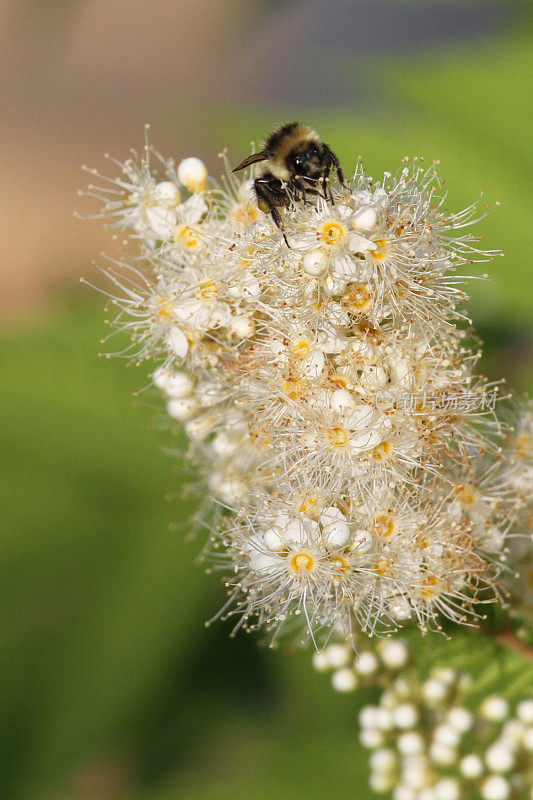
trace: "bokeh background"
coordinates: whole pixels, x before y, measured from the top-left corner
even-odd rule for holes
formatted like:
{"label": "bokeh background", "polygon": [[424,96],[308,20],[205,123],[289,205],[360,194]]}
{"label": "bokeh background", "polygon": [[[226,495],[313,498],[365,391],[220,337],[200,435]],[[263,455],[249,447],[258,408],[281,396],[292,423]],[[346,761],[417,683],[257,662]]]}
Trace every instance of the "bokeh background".
{"label": "bokeh background", "polygon": [[[201,543],[188,536],[198,499],[183,494],[184,470],[173,455],[157,401],[132,394],[146,383],[146,372],[96,357],[104,331],[102,299],[78,283],[80,274],[92,279],[101,248],[114,252],[112,239],[93,222],[75,220],[73,210],[94,211],[75,191],[86,182],[81,163],[106,169],[105,151],[123,160],[130,147],[142,147],[144,123],[150,122],[152,142],[166,155],[203,157],[214,175],[221,171],[217,153],[225,145],[235,163],[279,121],[300,117],[318,129],[340,157],[347,172],[361,154],[371,175],[395,168],[404,154],[440,158],[452,209],[468,204],[485,188],[487,202],[502,204],[482,225],[488,246],[503,247],[507,256],[488,265],[492,281],[473,283],[471,309],[486,347],[483,368],[490,377],[504,376],[520,393],[532,386],[531,331],[533,12],[529,2],[454,0],[107,0],[1,0],[0,5],[0,183],[2,196],[0,267],[2,410],[0,421],[2,451],[0,566],[0,799],[5,800],[181,800],[241,798],[296,800],[368,798],[366,757],[357,745],[356,712],[372,693],[338,696],[310,666],[308,653],[260,648],[251,636],[230,639],[223,623],[205,630],[203,623],[221,605],[224,588],[193,561]],[[467,643],[473,671],[484,648]]]}

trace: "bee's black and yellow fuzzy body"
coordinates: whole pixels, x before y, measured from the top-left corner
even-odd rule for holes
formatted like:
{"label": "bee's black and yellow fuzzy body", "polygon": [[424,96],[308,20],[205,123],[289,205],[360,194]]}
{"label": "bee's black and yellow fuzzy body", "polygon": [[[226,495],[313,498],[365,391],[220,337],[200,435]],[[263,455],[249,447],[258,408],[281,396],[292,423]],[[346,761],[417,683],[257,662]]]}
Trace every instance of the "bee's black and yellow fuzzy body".
{"label": "bee's black and yellow fuzzy body", "polygon": [[[337,157],[315,130],[298,122],[284,124],[278,128],[265,140],[263,150],[249,156],[236,167],[233,173],[255,163],[261,162],[254,184],[254,188],[259,208],[265,213],[270,213],[277,226],[283,231],[283,224],[279,209],[288,206],[292,197],[305,203],[308,194],[319,194],[322,190],[324,198],[328,200],[328,188],[327,180],[332,167],[336,170],[340,182],[345,183],[341,167]],[[329,189],[329,199],[333,199]]]}

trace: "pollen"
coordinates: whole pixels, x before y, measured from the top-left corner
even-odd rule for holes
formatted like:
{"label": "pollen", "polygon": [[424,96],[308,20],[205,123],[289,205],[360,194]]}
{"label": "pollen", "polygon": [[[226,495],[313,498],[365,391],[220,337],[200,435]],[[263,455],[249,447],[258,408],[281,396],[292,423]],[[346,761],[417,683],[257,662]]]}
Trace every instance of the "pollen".
{"label": "pollen", "polygon": [[371,295],[365,285],[353,285],[349,287],[349,292],[343,296],[342,301],[345,307],[350,311],[359,312],[363,311],[371,305]]}
{"label": "pollen", "polygon": [[292,378],[290,379],[286,379],[283,383],[283,389],[285,393],[290,399],[295,400],[301,397],[303,393],[303,383],[300,379],[296,378]]}
{"label": "pollen", "polygon": [[438,596],[441,592],[440,579],[435,575],[430,575],[423,580],[419,589],[419,594],[422,599],[427,600],[431,600]]}
{"label": "pollen", "polygon": [[310,353],[312,347],[312,343],[307,339],[303,338],[300,338],[293,341],[289,346],[290,351],[300,358],[306,358]]}
{"label": "pollen", "polygon": [[373,259],[378,261],[383,260],[388,257],[389,243],[386,239],[380,239],[375,241],[377,249],[370,251],[370,254]]}
{"label": "pollen", "polygon": [[255,248],[251,246],[251,247],[247,248],[244,255],[241,258],[241,266],[246,267],[250,266],[253,262],[256,252]]}
{"label": "pollen", "polygon": [[389,513],[383,513],[378,516],[374,524],[374,530],[377,535],[383,538],[390,538],[396,531],[396,524],[393,515]]}
{"label": "pollen", "polygon": [[392,444],[388,441],[383,441],[373,449],[373,456],[375,460],[383,461],[389,459],[393,453],[393,449]]}
{"label": "pollen", "polygon": [[376,564],[375,570],[378,575],[385,576],[390,576],[393,570],[393,563],[391,560],[381,556],[378,560]]}
{"label": "pollen", "polygon": [[258,218],[258,210],[259,212],[258,206],[247,203],[241,203],[243,204],[238,204],[234,207],[231,215],[233,219],[237,224],[241,224],[245,226],[255,223]]}
{"label": "pollen", "polygon": [[457,494],[458,498],[463,505],[470,505],[474,504],[477,498],[477,492],[473,486],[466,484],[464,484],[457,487]]}
{"label": "pollen", "polygon": [[317,237],[320,243],[323,247],[330,248],[339,247],[345,244],[348,240],[348,230],[345,224],[339,220],[331,218],[325,221],[317,228]]}
{"label": "pollen", "polygon": [[181,224],[174,230],[174,241],[176,246],[181,249],[188,250],[197,250],[201,244],[201,240],[198,235],[197,231],[189,225],[185,224]]}
{"label": "pollen", "polygon": [[301,552],[292,556],[290,560],[290,565],[291,569],[295,572],[300,572],[310,571],[315,568],[315,560],[309,553],[305,552]]}
{"label": "pollen", "polygon": [[216,299],[219,293],[219,287],[215,282],[210,280],[202,283],[198,286],[197,293],[197,298],[205,300],[211,300]]}
{"label": "pollen", "polygon": [[171,301],[169,299],[159,300],[158,304],[158,310],[157,312],[159,317],[163,319],[168,319],[172,314],[173,310]]}
{"label": "pollen", "polygon": [[345,446],[348,441],[349,436],[347,431],[341,427],[337,426],[328,429],[327,434],[327,438],[329,443],[334,447],[341,447]]}
{"label": "pollen", "polygon": [[334,572],[337,576],[342,576],[348,574],[350,571],[350,567],[349,563],[346,558],[339,554],[335,554],[331,559],[331,565]]}
{"label": "pollen", "polygon": [[300,504],[298,510],[313,519],[317,519],[319,515],[319,511],[318,502],[319,500],[318,495],[309,493],[310,494],[305,495]]}

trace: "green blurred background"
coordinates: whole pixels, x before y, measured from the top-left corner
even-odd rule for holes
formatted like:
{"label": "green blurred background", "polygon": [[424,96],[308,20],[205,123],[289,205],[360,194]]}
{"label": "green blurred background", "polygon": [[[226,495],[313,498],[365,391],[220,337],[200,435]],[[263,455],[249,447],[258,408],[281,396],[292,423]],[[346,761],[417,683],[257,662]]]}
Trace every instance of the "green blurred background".
{"label": "green blurred background", "polygon": [[[84,185],[81,162],[103,167],[103,151],[123,159],[130,146],[142,146],[142,123],[151,122],[153,143],[167,156],[201,155],[215,175],[220,168],[215,154],[225,145],[236,162],[279,121],[299,117],[316,127],[340,157],[347,173],[361,154],[371,175],[395,168],[404,154],[440,159],[453,210],[468,204],[485,188],[487,202],[502,204],[481,226],[487,247],[503,247],[506,257],[475,269],[491,272],[491,283],[473,282],[471,310],[486,347],[483,369],[492,378],[503,376],[521,393],[531,386],[531,310],[533,13],[529,3],[498,2],[367,0],[285,2],[133,0],[18,0],[1,4],[0,28],[3,52],[0,127],[3,144],[2,266],[1,270],[3,409],[0,419],[3,462],[0,501],[4,522],[0,545],[0,800],[180,800],[246,798],[287,800],[368,797],[366,757],[357,744],[356,712],[373,694],[336,695],[310,666],[310,653],[263,649],[252,636],[230,639],[223,623],[206,629],[203,624],[223,602],[223,587],[194,562],[201,542],[186,536],[199,500],[182,494],[184,467],[164,450],[177,444],[163,428],[161,408],[153,397],[132,395],[146,384],[147,371],[96,357],[104,331],[103,300],[78,284],[79,275],[94,276],[91,264],[103,246],[116,253],[116,245],[91,222],[73,221],[73,209],[95,210],[76,198],[75,187]],[[508,684],[506,669],[523,688],[522,666],[484,642],[459,634],[447,657],[462,664],[466,648],[474,673],[488,660],[496,663],[491,679]],[[435,642],[418,646],[433,653]]]}

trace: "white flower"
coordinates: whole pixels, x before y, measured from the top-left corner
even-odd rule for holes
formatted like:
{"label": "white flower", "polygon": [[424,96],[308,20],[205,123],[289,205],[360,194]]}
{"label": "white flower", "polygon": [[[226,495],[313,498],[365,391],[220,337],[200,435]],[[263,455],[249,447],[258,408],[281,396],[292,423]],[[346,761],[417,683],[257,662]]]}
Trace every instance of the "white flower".
{"label": "white flower", "polygon": [[355,229],[365,231],[369,231],[376,227],[382,216],[384,209],[386,209],[389,201],[386,192],[379,186],[373,193],[367,189],[360,189],[352,194],[352,199],[356,205],[356,210],[352,218],[352,224]]}
{"label": "white flower", "polygon": [[389,602],[388,609],[393,618],[400,620],[410,619],[412,613],[412,609],[408,599],[402,596],[403,597],[394,597]]}
{"label": "white flower", "polygon": [[309,275],[318,276],[328,270],[333,276],[342,280],[364,276],[364,267],[354,255],[378,248],[375,244],[353,229],[351,223],[354,211],[346,206],[338,206],[334,209],[320,199],[317,204],[317,210],[310,219],[305,219],[305,232],[293,234],[291,238],[291,247],[306,254],[303,260],[303,268]]}
{"label": "white flower", "polygon": [[448,713],[447,720],[447,724],[461,734],[467,732],[472,727],[473,719],[471,712],[464,708],[456,706],[452,708]]}
{"label": "white flower", "polygon": [[506,800],[509,798],[511,789],[507,780],[500,776],[493,775],[484,780],[481,786],[481,795],[484,800]]}
{"label": "white flower", "polygon": [[527,725],[533,725],[533,699],[529,698],[520,702],[517,707],[517,716],[519,720],[523,723]]}
{"label": "white flower", "polygon": [[464,777],[471,779],[479,778],[483,773],[484,769],[482,759],[476,754],[468,754],[462,758],[459,764],[459,768]]}
{"label": "white flower", "polygon": [[313,652],[312,660],[314,668],[319,672],[323,672],[329,670],[330,666],[331,666],[326,651],[319,651],[314,653]]}
{"label": "white flower", "polygon": [[361,709],[359,716],[359,721],[360,725],[364,728],[371,728],[376,727],[376,722],[378,715],[378,707],[374,706],[366,706]]}
{"label": "white flower", "polygon": [[430,745],[430,759],[436,764],[442,766],[448,766],[457,762],[457,752],[454,748],[442,743],[437,740]]}
{"label": "white flower", "polygon": [[384,731],[390,731],[393,726],[393,717],[385,708],[381,707],[375,707],[374,714],[374,722],[377,728]]}
{"label": "white flower", "polygon": [[337,668],[344,667],[350,660],[354,653],[348,645],[336,644],[332,644],[327,646],[323,652],[323,655],[329,667]]}
{"label": "white flower", "polygon": [[406,756],[418,755],[424,751],[424,740],[420,733],[413,731],[401,734],[398,738],[397,743],[399,751]]}
{"label": "white flower", "polygon": [[204,190],[206,186],[207,175],[207,171],[205,166],[201,160],[195,157],[189,157],[182,160],[178,166],[177,173],[180,183],[192,192],[200,192]]}
{"label": "white flower", "polygon": [[420,791],[432,784],[432,772],[430,764],[425,756],[421,755],[410,756],[405,758],[402,764],[402,781],[412,788]]}
{"label": "white flower", "polygon": [[372,772],[369,778],[369,784],[371,789],[376,792],[387,792],[394,787],[394,778],[392,775],[385,773],[378,773]]}
{"label": "white flower", "polygon": [[384,749],[376,750],[370,755],[369,762],[371,769],[377,772],[386,773],[392,772],[395,768],[397,764],[397,757],[394,750],[382,748]]}
{"label": "white flower", "polygon": [[394,719],[394,724],[401,729],[406,729],[414,727],[418,721],[418,711],[412,703],[402,703],[395,709],[393,717]]}
{"label": "white flower", "polygon": [[409,653],[407,645],[404,641],[391,639],[392,640],[386,640],[380,643],[379,650],[380,656],[385,666],[390,669],[399,669],[405,665],[407,661]]}
{"label": "white flower", "polygon": [[434,740],[440,744],[450,747],[456,747],[459,742],[460,734],[457,729],[448,724],[439,724],[434,731]]}
{"label": "white flower", "polygon": [[459,800],[461,794],[460,783],[454,778],[444,778],[436,783],[434,789],[436,800]]}
{"label": "white flower", "polygon": [[498,695],[491,695],[482,702],[479,711],[480,715],[487,720],[493,722],[498,722],[503,720],[508,716],[509,710],[509,705],[506,699]]}
{"label": "white flower", "polygon": [[355,670],[359,675],[366,676],[374,674],[378,668],[379,665],[376,656],[370,650],[365,652],[361,652],[356,659],[354,665]]}
{"label": "white flower", "polygon": [[393,800],[418,800],[418,795],[416,791],[409,786],[402,784],[397,785],[393,792]]}
{"label": "white flower", "polygon": [[366,728],[360,731],[360,741],[363,746],[372,749],[376,749],[382,747],[385,739],[382,731],[372,728]]}
{"label": "white flower", "polygon": [[183,295],[174,302],[174,312],[179,321],[184,325],[202,330],[228,325],[231,318],[231,307],[224,299],[223,288],[215,280],[207,279],[199,282],[195,285],[191,284],[184,286]]}
{"label": "white flower", "polygon": [[189,348],[188,340],[184,332],[177,326],[172,326],[169,330],[166,337],[167,344],[172,353],[179,358],[185,358]]}
{"label": "white flower", "polygon": [[189,419],[198,411],[198,403],[194,397],[183,397],[179,398],[172,398],[167,401],[167,413],[173,418],[180,421],[184,421]]}
{"label": "white flower", "polygon": [[446,697],[448,690],[446,685],[443,681],[436,678],[430,678],[423,684],[423,694],[426,701],[429,705],[439,705]]}
{"label": "white flower", "polygon": [[336,507],[332,506],[324,509],[320,516],[320,521],[323,537],[326,543],[331,546],[341,547],[349,541],[350,537],[350,527],[346,520],[345,515]]}
{"label": "white flower", "polygon": [[533,751],[533,725],[524,730],[523,737],[523,743],[525,748],[529,751]]}
{"label": "white flower", "polygon": [[509,742],[512,747],[521,744],[523,740],[524,730],[524,726],[518,719],[511,719],[506,722],[502,728],[501,736],[502,740]]}
{"label": "white flower", "polygon": [[[204,555],[223,576],[230,595],[223,616],[237,614],[235,627],[266,629],[274,642],[287,627],[319,648],[336,636],[352,637],[360,624],[368,634],[391,631],[404,619],[413,619],[423,631],[440,628],[442,616],[457,623],[476,619],[476,594],[500,596],[499,559],[509,557],[503,550],[525,524],[525,504],[531,448],[531,424],[519,423],[513,447],[498,453],[499,422],[479,408],[490,387],[474,374],[478,352],[470,352],[465,320],[457,310],[465,299],[455,271],[475,258],[489,258],[462,229],[475,219],[476,204],[457,215],[445,210],[435,166],[409,163],[373,182],[360,166],[344,186],[330,180],[331,199],[310,194],[305,204],[295,196],[282,210],[283,231],[258,207],[253,191],[253,169],[237,181],[228,168],[227,181],[208,180],[205,164],[193,157],[176,163],[159,156],[147,141],[142,153],[119,165],[121,176],[87,192],[104,203],[101,218],[124,231],[138,251],[131,264],[111,261],[106,274],[116,290],[110,301],[117,314],[110,322],[127,344],[121,354],[132,360],[156,359],[153,383],[160,389],[172,418],[182,421],[207,493],[223,506],[207,524],[212,533]],[[453,670],[451,679],[434,673],[421,691],[421,700],[454,734],[434,741],[449,759],[454,735],[464,733],[469,722],[464,711],[451,714],[448,701],[462,685]],[[376,650],[386,670],[400,670],[408,657],[404,646],[391,641]],[[377,717],[391,726],[411,698],[390,692]],[[377,673],[376,656],[367,647],[351,675]],[[350,668],[352,656],[331,666],[339,670]]]}
{"label": "white flower", "polygon": [[501,773],[509,772],[513,768],[515,761],[515,757],[513,751],[505,742],[497,741],[485,751],[485,761],[488,767],[492,772]]}
{"label": "white flower", "polygon": [[199,224],[207,212],[207,204],[201,194],[193,194],[189,199],[176,208],[174,227],[172,233],[173,246],[172,247],[172,253],[179,258],[185,253],[194,253],[202,249],[205,241],[205,236]]}
{"label": "white flower", "polygon": [[158,368],[153,375],[153,383],[166,394],[169,398],[180,398],[185,397],[191,394],[193,389],[193,384],[191,378],[183,372],[176,372],[168,368]]}
{"label": "white flower", "polygon": [[332,676],[332,685],[335,690],[339,692],[351,692],[356,688],[357,680],[353,670],[347,667],[345,667],[335,671]]}

